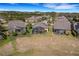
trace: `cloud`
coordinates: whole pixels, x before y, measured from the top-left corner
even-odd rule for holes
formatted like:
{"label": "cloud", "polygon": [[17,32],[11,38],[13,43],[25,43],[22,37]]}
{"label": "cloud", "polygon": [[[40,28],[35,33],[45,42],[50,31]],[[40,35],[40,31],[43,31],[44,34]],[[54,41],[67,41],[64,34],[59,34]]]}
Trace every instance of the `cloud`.
{"label": "cloud", "polygon": [[48,4],[43,4],[44,7],[51,8],[55,8],[56,6],[56,4],[46,3]]}
{"label": "cloud", "polygon": [[77,6],[73,5],[65,4],[61,4],[61,5],[56,7],[55,9],[73,9]]}
{"label": "cloud", "polygon": [[56,3],[52,4],[48,3],[50,4],[44,4],[43,6],[48,8],[55,9],[73,9],[77,7],[77,5],[73,4],[64,4],[66,3],[60,4],[54,4]]}
{"label": "cloud", "polygon": [[7,11],[9,9],[0,8],[0,11]]}

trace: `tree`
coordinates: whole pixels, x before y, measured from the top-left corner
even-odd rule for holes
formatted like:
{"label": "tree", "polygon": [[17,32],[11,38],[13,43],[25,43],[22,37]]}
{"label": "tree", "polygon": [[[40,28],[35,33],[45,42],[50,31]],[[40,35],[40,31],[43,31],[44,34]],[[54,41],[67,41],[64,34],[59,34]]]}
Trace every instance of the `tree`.
{"label": "tree", "polygon": [[42,17],[42,20],[47,20],[47,18],[46,17]]}
{"label": "tree", "polygon": [[7,34],[5,34],[6,29],[0,25],[0,35],[2,35],[4,40],[5,39],[7,38]]}
{"label": "tree", "polygon": [[26,27],[26,32],[29,34],[33,33],[32,32],[32,24],[30,23],[28,23]]}
{"label": "tree", "polygon": [[72,21],[79,22],[79,18],[76,16],[74,16],[73,19],[74,20]]}

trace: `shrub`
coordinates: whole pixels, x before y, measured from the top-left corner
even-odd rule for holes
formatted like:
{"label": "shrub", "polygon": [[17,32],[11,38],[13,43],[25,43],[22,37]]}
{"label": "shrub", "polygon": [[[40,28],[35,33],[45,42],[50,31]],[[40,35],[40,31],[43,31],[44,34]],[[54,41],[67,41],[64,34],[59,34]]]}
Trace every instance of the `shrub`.
{"label": "shrub", "polygon": [[17,33],[15,32],[12,33],[13,36],[17,36]]}
{"label": "shrub", "polygon": [[77,32],[73,30],[71,30],[71,34],[74,36],[77,36]]}
{"label": "shrub", "polygon": [[29,22],[26,28],[26,33],[28,34],[32,34],[32,24],[30,23]]}

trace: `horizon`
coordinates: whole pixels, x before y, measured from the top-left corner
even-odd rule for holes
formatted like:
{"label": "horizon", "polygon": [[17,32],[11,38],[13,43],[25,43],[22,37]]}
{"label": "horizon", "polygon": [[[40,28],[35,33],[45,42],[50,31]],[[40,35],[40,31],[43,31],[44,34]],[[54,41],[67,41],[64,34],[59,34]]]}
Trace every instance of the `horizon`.
{"label": "horizon", "polygon": [[56,12],[69,13],[79,13],[79,3],[0,3],[0,11],[13,11],[26,12],[37,12],[35,11],[42,12]]}

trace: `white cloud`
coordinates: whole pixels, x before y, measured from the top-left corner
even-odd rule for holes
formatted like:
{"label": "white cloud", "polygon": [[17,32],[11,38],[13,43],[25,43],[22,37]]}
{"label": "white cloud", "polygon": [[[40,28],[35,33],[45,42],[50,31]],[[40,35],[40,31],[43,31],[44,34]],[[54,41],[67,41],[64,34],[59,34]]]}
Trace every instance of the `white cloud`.
{"label": "white cloud", "polygon": [[52,4],[48,3],[47,4],[43,4],[44,7],[51,8],[55,8],[56,6],[56,4]]}
{"label": "white cloud", "polygon": [[7,11],[9,9],[0,8],[0,11]]}
{"label": "white cloud", "polygon": [[56,7],[55,9],[72,9],[76,7],[75,5],[63,4],[61,5]]}
{"label": "white cloud", "polygon": [[58,4],[60,5],[54,4],[44,4],[43,6],[48,8],[55,9],[72,9],[76,8],[76,5],[66,4]]}

